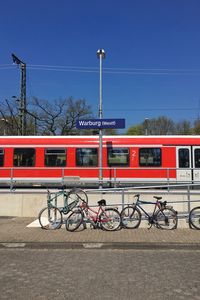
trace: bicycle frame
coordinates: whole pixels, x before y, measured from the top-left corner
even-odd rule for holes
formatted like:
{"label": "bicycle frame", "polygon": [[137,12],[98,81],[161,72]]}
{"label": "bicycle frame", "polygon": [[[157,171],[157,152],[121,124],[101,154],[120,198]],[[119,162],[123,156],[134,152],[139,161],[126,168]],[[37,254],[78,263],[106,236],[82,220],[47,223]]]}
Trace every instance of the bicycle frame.
{"label": "bicycle frame", "polygon": [[[81,210],[83,211],[84,215],[89,222],[94,226],[96,227],[99,222],[107,222],[109,218],[106,213],[106,212],[102,207],[100,204],[97,211],[91,208],[88,204],[84,203],[83,202],[80,206]],[[103,212],[104,212],[107,219],[103,220],[100,220],[99,217],[102,211]]]}
{"label": "bicycle frame", "polygon": [[[140,209],[146,216],[148,219],[152,219],[150,218],[154,217],[155,214],[157,210],[158,209],[160,208],[160,204],[158,200],[156,202],[152,202],[142,201],[138,199],[137,199],[136,203],[133,204]],[[152,213],[153,214],[149,214],[140,204],[150,204],[154,205],[154,209]]]}
{"label": "bicycle frame", "polygon": [[[67,198],[68,194],[67,192],[63,190],[53,193],[51,193],[48,189],[47,201],[47,205],[49,209],[53,207],[57,207],[60,211],[61,213],[66,214],[70,211],[71,207],[75,207],[78,202],[77,200],[74,201],[70,204],[68,204]],[[63,205],[62,207],[58,207],[57,205],[58,199],[61,195],[63,198]],[[54,201],[54,204],[51,203]]]}

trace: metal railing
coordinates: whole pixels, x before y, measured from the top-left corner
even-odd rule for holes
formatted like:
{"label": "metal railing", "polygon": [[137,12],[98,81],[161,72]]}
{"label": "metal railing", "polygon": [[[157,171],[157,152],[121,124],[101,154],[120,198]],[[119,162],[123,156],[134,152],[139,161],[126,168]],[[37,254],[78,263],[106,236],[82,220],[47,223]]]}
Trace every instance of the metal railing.
{"label": "metal railing", "polygon": [[[152,201],[154,195],[163,197],[162,201],[166,200],[165,196],[171,199],[166,201],[168,202],[166,204],[181,208],[183,210],[177,209],[178,213],[178,219],[186,219],[186,222],[188,222],[188,217],[191,210],[191,206],[200,206],[200,183],[198,184],[180,184],[166,185],[140,186],[121,188],[102,189],[100,190],[95,189],[91,190],[87,190],[88,196],[93,194],[97,194],[97,193],[106,198],[107,195],[121,195],[121,201],[117,203],[114,203],[115,206],[119,206],[122,210],[126,205],[134,203],[134,195],[139,193],[141,196],[141,200],[145,196],[147,196],[147,201]],[[126,202],[127,196],[132,196],[130,200]],[[176,200],[177,196],[181,197],[179,200]],[[182,201],[181,198],[186,198]]]}
{"label": "metal railing", "polygon": [[[12,167],[8,168],[0,168],[0,183],[8,184],[12,188],[14,185],[30,183],[34,184],[53,183],[57,183],[63,185],[67,185],[68,183],[76,185],[88,184],[93,185],[99,185],[99,180],[98,176],[99,168],[95,167],[69,167],[65,168],[55,167]],[[186,171],[195,171],[200,173],[200,169],[189,168],[185,169],[171,168],[140,168],[108,167],[103,169],[103,186],[114,186],[114,187],[131,184],[139,185],[140,184],[164,184],[170,185],[176,183],[189,183],[200,182],[200,176],[195,181],[192,175],[189,179],[179,180],[177,177],[177,170]],[[147,172],[151,172],[151,177],[147,177]],[[30,174],[28,176],[24,175],[26,171]],[[88,171],[92,171],[92,175],[88,175]]]}

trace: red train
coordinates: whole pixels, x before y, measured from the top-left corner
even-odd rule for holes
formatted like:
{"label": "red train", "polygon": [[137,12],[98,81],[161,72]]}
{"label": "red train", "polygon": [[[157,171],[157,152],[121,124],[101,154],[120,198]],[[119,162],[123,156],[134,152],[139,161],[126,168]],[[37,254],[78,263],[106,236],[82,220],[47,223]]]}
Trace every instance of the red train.
{"label": "red train", "polygon": [[[200,182],[200,136],[103,136],[102,159],[103,170],[102,171],[103,183],[112,185],[119,184],[136,185],[140,183],[171,183]],[[73,181],[83,184],[94,184],[99,182],[99,136],[46,136],[0,136],[0,183],[10,182],[27,183],[61,182],[65,179],[65,183]]]}

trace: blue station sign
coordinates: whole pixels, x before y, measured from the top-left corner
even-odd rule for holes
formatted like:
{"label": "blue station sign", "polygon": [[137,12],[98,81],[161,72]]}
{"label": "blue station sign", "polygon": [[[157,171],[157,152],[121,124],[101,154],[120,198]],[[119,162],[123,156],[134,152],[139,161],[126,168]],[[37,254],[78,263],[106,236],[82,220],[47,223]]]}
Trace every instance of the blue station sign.
{"label": "blue station sign", "polygon": [[76,128],[79,129],[110,129],[112,128],[117,129],[121,129],[125,128],[125,119],[81,119],[80,120],[76,120]]}

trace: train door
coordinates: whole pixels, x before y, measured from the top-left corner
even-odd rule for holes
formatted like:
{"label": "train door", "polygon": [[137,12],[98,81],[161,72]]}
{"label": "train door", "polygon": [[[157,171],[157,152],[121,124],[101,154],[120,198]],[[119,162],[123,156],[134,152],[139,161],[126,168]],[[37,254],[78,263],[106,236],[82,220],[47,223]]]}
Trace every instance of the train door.
{"label": "train door", "polygon": [[184,182],[188,181],[186,182],[192,181],[192,166],[191,151],[191,147],[187,146],[183,146],[181,147],[177,147],[177,160],[176,158],[177,163],[176,167],[177,169],[177,173],[176,171],[177,177],[177,181]]}
{"label": "train door", "polygon": [[198,146],[194,146],[193,149],[193,156],[192,154],[193,160],[193,181],[196,182],[200,182],[200,147]]}

